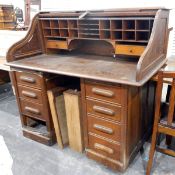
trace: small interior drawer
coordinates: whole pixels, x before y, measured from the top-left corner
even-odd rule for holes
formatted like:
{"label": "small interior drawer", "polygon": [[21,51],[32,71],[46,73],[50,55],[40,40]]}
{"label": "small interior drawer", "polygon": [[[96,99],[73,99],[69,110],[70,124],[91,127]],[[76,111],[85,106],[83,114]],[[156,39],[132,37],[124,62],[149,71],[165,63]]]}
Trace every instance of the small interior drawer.
{"label": "small interior drawer", "polygon": [[115,160],[119,160],[120,162],[120,144],[117,144],[113,142],[108,142],[108,141],[97,137],[92,135],[89,135],[89,148],[107,157],[111,158]]}
{"label": "small interior drawer", "polygon": [[37,88],[42,89],[42,88],[44,81],[43,76],[38,74],[31,73],[25,72],[15,72],[17,83],[18,84],[19,84],[23,85]]}
{"label": "small interior drawer", "polygon": [[123,91],[121,87],[119,86],[115,86],[105,85],[97,83],[95,83],[87,81],[85,85],[86,93],[86,97],[90,97],[102,100],[109,102],[111,102],[121,104],[121,98],[123,98],[123,94],[122,96]]}
{"label": "small interior drawer", "polygon": [[53,48],[58,49],[68,49],[68,46],[67,41],[62,41],[48,40],[46,46],[48,48],[52,48],[55,49]]}
{"label": "small interior drawer", "polygon": [[117,121],[121,121],[121,109],[122,107],[115,105],[108,104],[97,101],[92,100],[88,100],[87,98],[86,102],[87,106],[87,112],[88,114],[92,114],[97,116],[105,118],[110,119]]}
{"label": "small interior drawer", "polygon": [[36,103],[42,104],[42,91],[37,89],[32,88],[20,85],[18,85],[19,98],[20,98],[24,99],[29,100]]}
{"label": "small interior drawer", "polygon": [[22,113],[23,114],[27,116],[28,116],[38,119],[45,121],[46,115],[47,115],[44,110],[43,105],[34,103],[28,101],[22,100],[20,100],[21,109]]}
{"label": "small interior drawer", "polygon": [[121,125],[113,123],[114,122],[107,121],[103,119],[97,118],[90,115],[87,116],[88,120],[88,132],[91,132],[107,138],[116,141],[120,142],[121,136]]}
{"label": "small interior drawer", "polygon": [[141,56],[145,49],[145,46],[134,45],[130,45],[116,44],[115,50],[115,54],[126,55]]}

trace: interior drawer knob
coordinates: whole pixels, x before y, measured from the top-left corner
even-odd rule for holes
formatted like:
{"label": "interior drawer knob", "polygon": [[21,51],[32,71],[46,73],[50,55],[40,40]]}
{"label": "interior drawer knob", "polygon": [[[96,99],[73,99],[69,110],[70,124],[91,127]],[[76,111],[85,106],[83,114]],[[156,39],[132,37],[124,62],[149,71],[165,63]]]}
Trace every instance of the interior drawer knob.
{"label": "interior drawer knob", "polygon": [[22,94],[23,95],[27,97],[33,98],[37,98],[37,97],[36,93],[27,91],[25,91],[23,89]]}
{"label": "interior drawer knob", "polygon": [[93,108],[94,111],[97,112],[108,115],[113,116],[114,116],[115,112],[113,110],[106,108],[94,105]]}
{"label": "interior drawer knob", "polygon": [[93,127],[95,129],[102,132],[109,134],[113,134],[113,129],[103,126],[96,124],[94,124]]}
{"label": "interior drawer knob", "polygon": [[102,89],[98,88],[92,88],[92,92],[97,95],[99,95],[107,97],[113,97],[114,96],[114,92],[109,90]]}
{"label": "interior drawer knob", "polygon": [[30,107],[26,106],[25,109],[28,113],[29,112],[39,115],[40,113],[41,112],[37,109]]}
{"label": "interior drawer knob", "polygon": [[37,81],[35,79],[31,77],[21,76],[20,75],[20,80],[21,80],[25,82],[31,83],[35,83]]}
{"label": "interior drawer knob", "polygon": [[115,153],[114,152],[114,150],[101,144],[97,143],[95,143],[94,146],[94,148],[105,152],[111,154]]}

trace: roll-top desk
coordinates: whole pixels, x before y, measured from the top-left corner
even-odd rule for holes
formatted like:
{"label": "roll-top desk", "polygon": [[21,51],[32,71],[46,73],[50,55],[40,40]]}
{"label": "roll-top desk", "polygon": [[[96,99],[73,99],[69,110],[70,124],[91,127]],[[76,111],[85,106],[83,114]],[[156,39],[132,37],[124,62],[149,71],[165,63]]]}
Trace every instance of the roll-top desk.
{"label": "roll-top desk", "polygon": [[[24,135],[37,141],[50,145],[54,143],[55,135],[51,118],[46,91],[50,88],[72,84],[78,86],[81,91],[82,103],[83,125],[85,148],[87,156],[100,162],[116,170],[124,171],[127,167],[130,161],[134,158],[146,139],[150,135],[154,110],[154,103],[155,83],[150,80],[153,75],[165,64],[168,38],[168,18],[169,10],[163,9],[146,8],[148,9],[123,9],[103,11],[73,12],[41,12],[34,17],[30,28],[26,37],[12,46],[7,53],[7,61],[11,68],[11,76],[15,89],[20,112]],[[40,132],[41,127],[34,132],[30,130],[30,126],[34,126],[36,121],[46,126],[46,132],[43,136]]]}

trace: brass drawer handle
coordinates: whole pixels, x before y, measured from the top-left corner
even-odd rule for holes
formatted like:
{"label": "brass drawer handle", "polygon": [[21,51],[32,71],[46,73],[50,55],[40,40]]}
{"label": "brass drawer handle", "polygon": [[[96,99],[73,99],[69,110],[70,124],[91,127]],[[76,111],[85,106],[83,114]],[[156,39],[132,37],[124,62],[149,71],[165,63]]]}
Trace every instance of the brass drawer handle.
{"label": "brass drawer handle", "polygon": [[114,92],[109,90],[102,89],[98,88],[92,88],[92,92],[97,95],[100,95],[106,97],[113,97],[114,96]]}
{"label": "brass drawer handle", "polygon": [[35,83],[37,81],[35,79],[31,77],[21,76],[20,75],[20,80],[21,80],[25,82],[31,83]]}
{"label": "brass drawer handle", "polygon": [[26,106],[25,109],[28,113],[29,112],[39,115],[40,113],[41,112],[37,109],[30,107]]}
{"label": "brass drawer handle", "polygon": [[98,143],[95,143],[94,146],[94,148],[105,152],[111,154],[115,153],[114,152],[114,150],[110,148],[105,146]]}
{"label": "brass drawer handle", "polygon": [[101,131],[108,134],[113,134],[113,130],[110,128],[105,127],[97,124],[95,124],[94,123],[93,128],[99,131]]}
{"label": "brass drawer handle", "polygon": [[96,106],[93,106],[93,110],[96,112],[97,112],[108,115],[113,116],[114,116],[115,112],[113,110],[106,108],[98,106],[94,105]]}
{"label": "brass drawer handle", "polygon": [[27,91],[25,91],[23,89],[22,94],[23,95],[27,97],[34,98],[36,99],[37,97],[36,93]]}

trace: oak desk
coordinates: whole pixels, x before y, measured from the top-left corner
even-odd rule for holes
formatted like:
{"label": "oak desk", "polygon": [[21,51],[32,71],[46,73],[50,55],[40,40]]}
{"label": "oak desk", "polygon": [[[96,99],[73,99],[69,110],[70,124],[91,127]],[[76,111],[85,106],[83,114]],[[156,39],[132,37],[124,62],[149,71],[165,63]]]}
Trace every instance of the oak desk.
{"label": "oak desk", "polygon": [[[68,12],[41,12],[35,16],[28,33],[25,38],[11,47],[8,52],[7,57],[8,64],[12,69],[11,75],[16,92],[17,100],[21,116],[22,127],[24,136],[48,145],[54,144],[55,136],[46,90],[56,87],[63,87],[72,85],[81,92],[82,103],[82,114],[85,149],[87,156],[117,170],[124,171],[128,166],[151,133],[154,109],[155,82],[149,80],[165,63],[168,38],[168,18],[169,10],[161,8],[149,8],[147,9],[120,9],[108,11]],[[46,127],[44,134],[35,124],[31,124],[31,121]]]}

